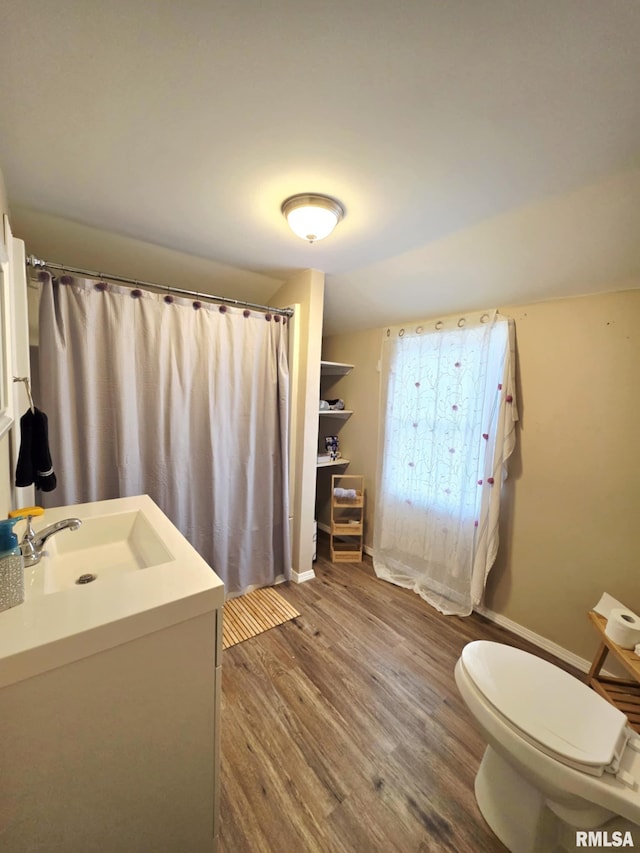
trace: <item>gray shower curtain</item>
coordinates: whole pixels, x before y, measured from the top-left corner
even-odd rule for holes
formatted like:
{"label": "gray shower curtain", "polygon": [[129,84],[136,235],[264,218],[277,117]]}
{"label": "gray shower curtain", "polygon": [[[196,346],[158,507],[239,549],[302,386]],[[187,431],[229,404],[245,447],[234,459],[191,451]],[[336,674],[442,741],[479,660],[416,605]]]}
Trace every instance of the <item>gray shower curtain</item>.
{"label": "gray shower curtain", "polygon": [[288,328],[286,318],[67,276],[44,281],[41,299],[39,360],[42,409],[49,415],[50,446],[59,488],[43,498],[47,505],[71,504],[145,493],[149,494],[224,581],[227,595],[270,584],[291,572],[288,521]]}

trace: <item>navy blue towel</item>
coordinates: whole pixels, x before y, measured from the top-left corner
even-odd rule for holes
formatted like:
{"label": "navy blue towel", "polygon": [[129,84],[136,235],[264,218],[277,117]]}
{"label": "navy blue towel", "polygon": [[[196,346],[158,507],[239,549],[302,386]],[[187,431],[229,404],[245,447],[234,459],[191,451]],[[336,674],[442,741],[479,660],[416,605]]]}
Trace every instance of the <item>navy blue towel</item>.
{"label": "navy blue towel", "polygon": [[53,468],[48,439],[48,418],[44,412],[35,408],[27,411],[20,419],[21,440],[16,472],[16,486],[21,487],[28,486],[35,483],[36,488],[46,492],[56,489],[57,481]]}

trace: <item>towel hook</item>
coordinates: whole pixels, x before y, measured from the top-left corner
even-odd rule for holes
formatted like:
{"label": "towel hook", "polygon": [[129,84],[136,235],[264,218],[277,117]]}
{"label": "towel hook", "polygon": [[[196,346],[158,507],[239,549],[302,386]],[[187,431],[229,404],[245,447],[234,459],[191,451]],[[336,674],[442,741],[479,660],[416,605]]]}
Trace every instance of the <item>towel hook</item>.
{"label": "towel hook", "polygon": [[29,402],[31,412],[34,413],[35,411],[35,407],[32,396],[30,386],[30,381],[28,377],[17,377],[13,376],[13,382],[20,382],[24,383]]}

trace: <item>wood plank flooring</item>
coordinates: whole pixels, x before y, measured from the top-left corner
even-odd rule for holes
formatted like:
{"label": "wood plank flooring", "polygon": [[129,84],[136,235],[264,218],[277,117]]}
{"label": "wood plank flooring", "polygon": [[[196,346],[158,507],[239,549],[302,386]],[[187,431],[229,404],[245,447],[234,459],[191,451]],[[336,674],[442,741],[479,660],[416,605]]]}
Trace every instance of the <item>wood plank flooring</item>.
{"label": "wood plank flooring", "polygon": [[474,639],[498,640],[538,653],[537,649],[475,614],[468,618],[444,617],[411,592],[376,579],[369,559],[360,564],[331,564],[324,536],[320,541],[315,580],[299,585],[280,585],[277,590],[303,615],[223,652],[222,731],[221,853],[424,853],[430,851],[489,852],[506,850],[485,824],[474,801],[473,782],[485,747],[456,689],[452,670],[465,643]]}

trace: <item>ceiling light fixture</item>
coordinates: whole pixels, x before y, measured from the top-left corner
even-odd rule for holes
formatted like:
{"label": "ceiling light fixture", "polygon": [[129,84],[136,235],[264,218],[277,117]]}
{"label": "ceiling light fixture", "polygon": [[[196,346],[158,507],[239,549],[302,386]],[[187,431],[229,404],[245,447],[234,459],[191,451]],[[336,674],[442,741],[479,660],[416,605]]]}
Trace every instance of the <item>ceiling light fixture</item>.
{"label": "ceiling light fixture", "polygon": [[312,243],[327,237],[344,216],[345,212],[343,205],[335,199],[328,196],[317,194],[298,194],[288,198],[282,203],[281,210],[293,232],[299,237]]}

